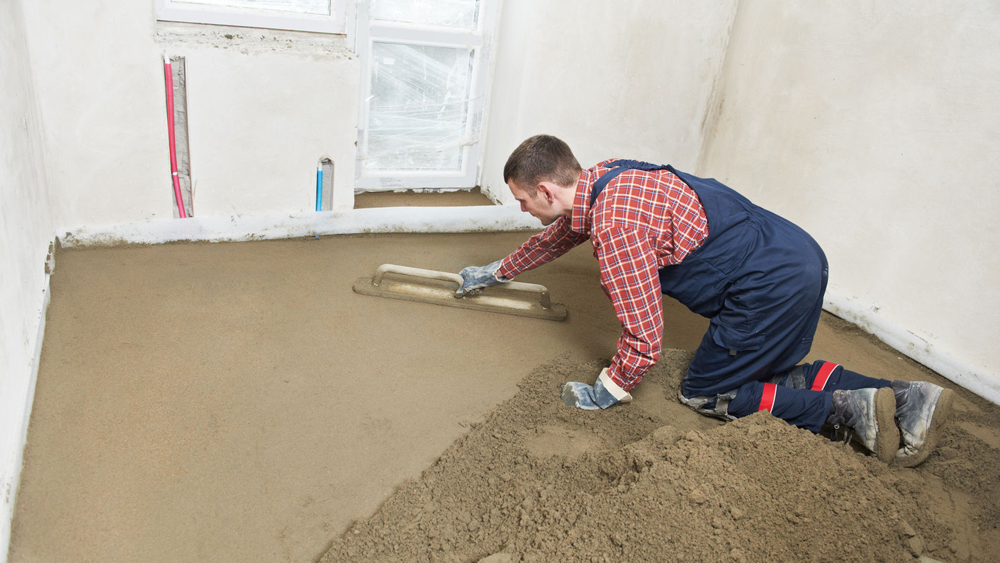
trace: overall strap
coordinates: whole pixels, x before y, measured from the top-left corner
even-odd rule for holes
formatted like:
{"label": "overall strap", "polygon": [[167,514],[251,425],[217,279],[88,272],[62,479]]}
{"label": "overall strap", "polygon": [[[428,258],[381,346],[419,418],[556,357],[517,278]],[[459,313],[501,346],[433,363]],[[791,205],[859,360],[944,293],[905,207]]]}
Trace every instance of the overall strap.
{"label": "overall strap", "polygon": [[608,167],[612,169],[607,172],[596,180],[592,189],[590,196],[590,207],[592,208],[597,198],[610,181],[626,170],[635,169],[649,171],[667,169],[671,167],[664,165],[658,165],[640,161],[632,160],[617,160],[609,163]]}

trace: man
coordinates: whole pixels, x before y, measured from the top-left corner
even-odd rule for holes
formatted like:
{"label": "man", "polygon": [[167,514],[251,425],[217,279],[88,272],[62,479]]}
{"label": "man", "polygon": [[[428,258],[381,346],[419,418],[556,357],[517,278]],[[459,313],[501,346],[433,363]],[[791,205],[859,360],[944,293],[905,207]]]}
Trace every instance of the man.
{"label": "man", "polygon": [[566,144],[553,136],[541,135],[527,139],[511,154],[504,169],[504,179],[521,208],[548,226],[507,257],[486,266],[462,269],[463,292],[498,284],[548,262],[590,238],[600,269],[601,284],[624,328],[610,367],[602,371],[592,385],[571,381],[561,388],[565,404],[592,411],[631,401],[630,392],[659,357],[663,331],[661,293],[672,297],[711,321],[684,378],[679,399],[699,413],[731,420],[764,409],[792,424],[818,433],[823,426],[845,427],[882,460],[912,466],[922,462],[934,447],[953,400],[953,392],[927,382],[907,382],[870,378],[825,361],[798,365],[809,351],[819,319],[828,277],[827,261],[819,245],[797,225],[759,207],[721,183],[680,172],[671,167],[628,160],[608,160],[584,171]]}

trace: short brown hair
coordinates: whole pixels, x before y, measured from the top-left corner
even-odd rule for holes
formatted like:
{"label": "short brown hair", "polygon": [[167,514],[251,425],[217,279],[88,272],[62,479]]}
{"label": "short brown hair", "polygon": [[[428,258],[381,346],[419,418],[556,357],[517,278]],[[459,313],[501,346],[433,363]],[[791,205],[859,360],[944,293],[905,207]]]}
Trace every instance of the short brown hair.
{"label": "short brown hair", "polygon": [[504,168],[504,180],[506,184],[512,180],[529,195],[534,196],[539,181],[549,181],[562,186],[572,186],[577,183],[582,169],[579,163],[566,143],[556,137],[548,135],[538,135],[529,138],[523,142],[511,153]]}

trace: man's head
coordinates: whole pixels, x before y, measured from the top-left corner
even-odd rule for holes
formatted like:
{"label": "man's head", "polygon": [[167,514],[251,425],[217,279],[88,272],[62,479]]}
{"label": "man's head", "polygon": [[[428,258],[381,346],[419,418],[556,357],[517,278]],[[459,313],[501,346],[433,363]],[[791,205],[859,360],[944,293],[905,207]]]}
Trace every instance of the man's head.
{"label": "man's head", "polygon": [[561,215],[570,216],[577,183],[582,169],[579,163],[566,143],[555,137],[547,135],[537,135],[526,140],[512,152],[504,168],[504,179],[516,199],[520,202],[522,211],[528,212],[547,225],[552,223]]}
{"label": "man's head", "polygon": [[580,176],[581,166],[566,143],[556,137],[548,135],[537,135],[527,139],[512,152],[504,168],[504,181],[509,184],[512,180],[531,195],[535,195],[535,190],[539,182],[546,181],[565,187],[575,186]]}

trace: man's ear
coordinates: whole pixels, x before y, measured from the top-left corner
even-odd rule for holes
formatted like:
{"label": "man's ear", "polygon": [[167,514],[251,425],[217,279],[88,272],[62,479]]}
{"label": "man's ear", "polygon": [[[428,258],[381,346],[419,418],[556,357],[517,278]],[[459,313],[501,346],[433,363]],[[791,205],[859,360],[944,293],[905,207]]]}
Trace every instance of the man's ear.
{"label": "man's ear", "polygon": [[552,193],[551,186],[544,182],[540,182],[536,188],[536,192],[542,196],[548,203],[552,203],[554,200],[554,194]]}

